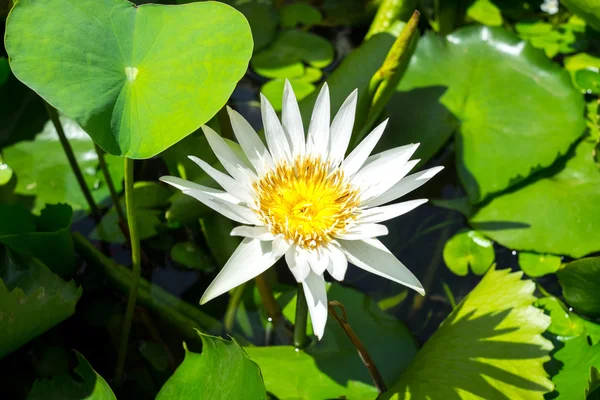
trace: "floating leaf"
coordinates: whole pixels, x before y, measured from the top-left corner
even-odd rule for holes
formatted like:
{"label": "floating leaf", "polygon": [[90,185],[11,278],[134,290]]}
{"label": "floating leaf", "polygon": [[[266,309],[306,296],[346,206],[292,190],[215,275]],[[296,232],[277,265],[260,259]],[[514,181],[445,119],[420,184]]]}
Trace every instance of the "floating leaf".
{"label": "floating leaf", "polygon": [[26,400],[70,399],[101,400],[116,400],[115,396],[107,382],[97,373],[80,353],[75,352],[79,364],[74,369],[72,374],[66,373],[62,375],[56,376],[51,379],[41,379],[36,380]]}
{"label": "floating leaf", "polygon": [[16,76],[59,110],[79,123],[107,153],[135,158],[148,158],[154,156],[188,135],[210,119],[224,104],[245,72],[252,52],[252,40],[249,26],[242,14],[229,6],[216,2],[204,2],[173,6],[149,4],[137,6],[127,1],[67,0],[25,0],[17,2],[7,20],[5,43],[12,69]]}
{"label": "floating leaf", "polygon": [[11,179],[13,175],[13,170],[7,164],[3,162],[2,158],[0,156],[0,186],[6,185]]}
{"label": "floating leaf", "polygon": [[77,288],[74,282],[65,282],[36,259],[27,260],[22,258],[10,250],[0,248],[0,305],[0,359],[8,354],[70,316],[74,313],[76,304],[82,293],[81,288]]}
{"label": "floating leaf", "polygon": [[0,220],[3,224],[0,228],[0,242],[22,255],[37,257],[55,273],[65,278],[72,276],[75,266],[74,250],[70,230],[72,215],[72,208],[66,204],[50,205],[46,206],[38,217],[33,216],[20,205],[0,205]]}
{"label": "floating leaf", "polygon": [[558,299],[554,297],[544,297],[537,300],[535,305],[539,308],[543,308],[548,313],[551,318],[551,324],[546,331],[561,338],[561,340],[566,340],[578,336],[586,331],[586,324],[584,320],[568,310],[564,304]]}
{"label": "floating leaf", "polygon": [[186,349],[185,359],[172,376],[163,386],[156,399],[160,400],[209,399],[213,400],[250,399],[266,399],[266,392],[259,367],[249,358],[241,347],[234,341],[229,341],[216,337],[202,334],[198,332],[203,343],[202,354],[193,353]]}
{"label": "floating leaf", "polygon": [[481,281],[447,318],[440,327],[425,344],[398,382],[383,395],[382,399],[403,399],[407,398],[439,400],[454,399],[494,399],[498,398],[523,399],[543,399],[543,394],[551,390],[553,386],[544,370],[543,364],[550,359],[549,352],[553,345],[541,335],[550,324],[550,318],[533,306],[535,285],[532,281],[521,280],[522,273],[512,273],[508,270],[490,269]]}
{"label": "floating leaf", "polygon": [[[318,69],[308,67],[305,70],[305,75],[298,77],[293,77],[288,79],[294,91],[294,94],[299,102],[315,91],[316,87],[313,82],[318,81],[322,76],[322,72]],[[273,107],[276,111],[281,111],[282,107],[282,97],[285,84],[285,78],[278,78],[269,81],[261,87],[261,93],[263,93],[271,103]]]}
{"label": "floating leaf", "polygon": [[576,400],[585,399],[592,379],[592,367],[600,371],[600,342],[591,347],[585,334],[564,342],[564,347],[558,350],[554,355],[555,359],[561,362],[562,366],[557,375],[552,378],[555,385],[555,389],[561,400]]}
{"label": "floating leaf", "polygon": [[[303,351],[296,351],[293,346],[247,347],[245,349],[250,356],[261,368],[268,391],[281,399],[332,399],[336,398],[359,399],[369,399],[377,397],[377,392],[367,371],[360,359],[354,347],[337,323],[331,318],[327,324],[322,341],[314,342]],[[328,300],[337,300],[344,304],[347,311],[349,323],[363,343],[386,381],[390,382],[398,378],[417,351],[415,342],[406,326],[379,309],[374,301],[355,290],[332,284],[328,290]]]}
{"label": "floating leaf", "polygon": [[544,50],[547,57],[552,58],[560,53],[571,53],[582,47],[578,42],[579,36],[583,35],[586,29],[585,23],[580,19],[576,17],[571,17],[567,22],[555,25],[541,20],[522,21],[515,24],[515,28],[520,37],[528,41],[534,47]]}
{"label": "floating leaf", "polygon": [[595,29],[600,31],[600,4],[595,0],[561,0],[561,3],[565,5],[569,10],[585,20],[585,21]]}
{"label": "floating leaf", "polygon": [[571,73],[573,84],[580,89],[583,93],[594,94],[600,94],[600,58],[595,57],[585,53],[579,53],[573,56],[565,58],[565,69]]}
{"label": "floating leaf", "polygon": [[[23,141],[2,150],[5,162],[9,164],[19,179],[15,191],[18,195],[29,196],[36,196],[33,208],[33,213],[39,213],[46,204],[67,203],[76,211],[89,209],[75,176],[71,169],[54,127],[51,122],[47,122],[42,133],[38,134],[34,141]],[[101,173],[98,169],[98,158],[94,148],[94,143],[88,135],[74,122],[67,118],[60,118],[66,135],[73,149],[75,157],[80,167],[87,185],[98,204],[109,196],[108,188]],[[123,178],[123,162],[120,157],[106,156],[109,171],[115,185],[119,186]]]}
{"label": "floating leaf", "polygon": [[474,274],[479,275],[483,275],[494,261],[495,255],[492,241],[475,231],[465,231],[457,234],[447,241],[444,247],[443,254],[444,261],[450,270],[457,275],[462,276],[467,276],[470,267]]}
{"label": "floating leaf", "polygon": [[330,42],[323,38],[311,33],[293,29],[285,31],[266,49],[254,56],[251,63],[252,67],[258,74],[271,78],[290,78],[304,75],[304,62],[316,68],[323,68],[330,64],[334,58],[334,49]]}
{"label": "floating leaf", "polygon": [[600,244],[596,236],[600,229],[600,214],[597,209],[600,199],[600,176],[591,156],[595,142],[589,138],[584,138],[566,158],[525,186],[497,197],[480,209],[469,221],[471,226],[505,247],[517,250],[533,251],[539,253],[563,254],[578,258],[592,252],[600,250]]}
{"label": "floating leaf", "polygon": [[568,304],[574,307],[578,312],[592,317],[596,317],[600,316],[600,257],[594,257],[573,261],[557,272],[558,278],[563,290],[564,297]]}
{"label": "floating leaf", "polygon": [[[441,147],[453,131],[457,129],[457,166],[460,178],[472,203],[480,202],[491,194],[505,189],[524,179],[537,169],[551,165],[559,155],[566,153],[569,147],[584,132],[585,124],[582,114],[584,104],[582,96],[572,87],[568,73],[537,50],[501,28],[471,26],[459,30],[444,38],[430,33],[420,40],[407,72],[398,88],[400,96],[393,97],[387,109],[391,119],[391,128],[402,143],[421,142],[423,149],[415,154],[419,157],[430,156]],[[400,126],[394,120],[396,115],[402,115]],[[416,103],[421,109],[414,109]]]}
{"label": "floating leaf", "polygon": [[[172,192],[170,188],[156,182],[135,182],[134,186],[135,208],[134,212],[137,218],[137,226],[139,238],[142,240],[152,237],[158,233],[161,222],[160,217],[162,213],[161,209],[165,209]],[[114,206],[102,217],[100,222],[90,234],[90,238],[113,243],[125,243],[126,239],[123,234],[119,225],[119,217]],[[121,206],[125,209],[125,199],[121,199]]]}
{"label": "floating leaf", "polygon": [[561,262],[561,258],[557,256],[549,254],[541,254],[526,252],[519,252],[518,257],[518,263],[524,273],[531,277],[539,277],[556,272],[560,268]]}
{"label": "floating leaf", "polygon": [[502,15],[500,9],[493,3],[489,0],[477,0],[472,4],[471,4],[467,10],[467,16],[473,20],[489,26],[498,26],[502,25],[503,21]]}
{"label": "floating leaf", "polygon": [[318,9],[306,3],[293,3],[287,5],[280,10],[282,27],[288,28],[292,28],[298,25],[303,25],[307,27],[321,23],[322,17]]}

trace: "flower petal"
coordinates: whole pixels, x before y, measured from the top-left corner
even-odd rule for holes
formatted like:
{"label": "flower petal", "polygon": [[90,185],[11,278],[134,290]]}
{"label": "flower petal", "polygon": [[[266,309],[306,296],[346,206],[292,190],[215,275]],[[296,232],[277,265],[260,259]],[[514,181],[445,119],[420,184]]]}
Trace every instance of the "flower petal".
{"label": "flower petal", "polygon": [[394,200],[420,187],[444,168],[443,166],[440,166],[432,168],[407,176],[399,181],[389,189],[378,196],[364,202],[364,206],[372,207],[384,204]]}
{"label": "flower petal", "polygon": [[311,270],[306,254],[303,250],[299,248],[294,244],[288,249],[285,255],[286,262],[295,279],[299,283],[304,281],[310,272]]}
{"label": "flower petal", "polygon": [[216,133],[213,129],[205,125],[202,129],[213,151],[225,169],[232,177],[241,182],[249,182],[251,177],[256,177],[250,166],[240,159],[224,140],[221,136]]}
{"label": "flower petal", "polygon": [[313,331],[316,336],[320,340],[323,336],[327,320],[328,313],[326,285],[323,276],[318,275],[311,271],[302,283],[303,289],[306,299],[313,327]]}
{"label": "flower petal", "polygon": [[330,130],[330,148],[329,159],[334,166],[338,165],[343,159],[349,144],[355,119],[358,91],[356,88],[344,102],[332,122]]}
{"label": "flower petal", "polygon": [[275,237],[266,226],[249,226],[244,225],[233,228],[230,234],[232,236],[239,236],[252,238],[263,241],[274,241]]}
{"label": "flower petal", "polygon": [[273,241],[272,250],[274,255],[278,258],[282,256],[287,252],[291,245],[283,236],[284,235],[277,235]]}
{"label": "flower petal", "polygon": [[349,177],[353,176],[363,165],[381,137],[384,131],[388,121],[388,119],[386,119],[365,137],[361,142],[346,158],[343,162],[342,167],[346,176]]}
{"label": "flower petal", "polygon": [[261,92],[261,111],[265,134],[268,146],[276,165],[280,160],[291,160],[291,154],[289,144],[280,122],[272,106],[266,97]]}
{"label": "flower petal", "polygon": [[376,223],[386,221],[404,214],[427,202],[427,199],[415,199],[417,200],[412,200],[394,204],[385,206],[371,208],[363,211],[359,217],[357,222],[360,224],[365,223]]}
{"label": "flower petal", "polygon": [[258,135],[246,119],[237,112],[229,107],[227,109],[234,133],[241,147],[256,171],[261,175],[266,172],[266,167],[273,167],[274,163],[270,153]]}
{"label": "flower petal", "polygon": [[290,82],[286,79],[283,93],[282,108],[282,123],[284,130],[287,134],[288,140],[291,146],[292,154],[293,158],[304,155],[305,151],[305,138],[303,124],[298,104]]}
{"label": "flower petal", "polygon": [[[354,176],[351,180],[352,184],[360,190],[361,194],[361,201],[364,202],[385,192],[406,175],[410,169],[403,169],[407,162],[417,149],[418,143],[410,145],[388,150],[375,156],[374,160],[365,164]],[[417,161],[414,159],[412,165],[416,165]]]}
{"label": "flower petal", "polygon": [[377,224],[371,224],[367,223],[365,224],[358,224],[352,227],[345,232],[336,235],[335,237],[340,239],[349,240],[359,240],[371,238],[379,236],[383,236],[389,233],[388,229],[385,225]]}
{"label": "flower petal", "polygon": [[326,248],[322,248],[317,251],[310,251],[308,254],[308,261],[313,272],[318,275],[322,275],[325,271],[329,263],[329,252]]}
{"label": "flower petal", "polygon": [[239,183],[228,175],[217,170],[204,161],[194,156],[188,156],[188,158],[194,162],[219,184],[224,190],[249,205],[254,203],[254,198],[244,185]]}
{"label": "flower petal", "polygon": [[[179,178],[168,176],[164,176],[159,179],[181,189],[183,193],[195,198],[207,206],[230,219],[243,224],[258,225],[263,225],[254,212],[245,206],[239,204],[235,197],[223,192],[186,181]],[[229,197],[230,197],[237,201],[230,201]],[[222,196],[226,194],[229,196]]]}
{"label": "flower petal", "polygon": [[342,249],[350,262],[366,271],[404,285],[415,290],[423,296],[425,292],[421,284],[408,268],[406,267],[377,239],[367,239],[365,240],[351,241],[339,240]]}
{"label": "flower petal", "polygon": [[249,238],[245,238],[237,248],[219,273],[206,290],[200,301],[201,305],[251,279],[264,272],[276,262],[279,257],[274,257],[272,250],[272,243]]}
{"label": "flower petal", "polygon": [[315,103],[312,114],[308,131],[307,144],[307,155],[325,158],[329,145],[330,136],[329,132],[330,120],[330,104],[329,89],[327,83],[324,83]]}
{"label": "flower petal", "polygon": [[346,256],[341,249],[334,245],[329,246],[330,254],[330,261],[327,267],[328,272],[332,277],[338,281],[342,281],[344,279],[348,266],[348,262]]}

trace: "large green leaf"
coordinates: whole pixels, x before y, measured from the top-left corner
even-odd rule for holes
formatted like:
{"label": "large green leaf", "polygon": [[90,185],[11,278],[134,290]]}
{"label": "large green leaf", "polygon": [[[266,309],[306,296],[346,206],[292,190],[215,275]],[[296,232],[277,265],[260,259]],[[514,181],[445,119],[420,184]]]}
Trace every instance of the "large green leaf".
{"label": "large green leaf", "polygon": [[107,382],[95,371],[84,357],[80,353],[76,352],[78,364],[74,369],[72,374],[67,373],[48,379],[36,380],[26,400],[57,400],[66,399],[89,400],[116,400],[115,396]]}
{"label": "large green leaf", "polygon": [[560,0],[568,9],[582,18],[590,25],[597,30],[600,31],[600,3],[596,0]]}
{"label": "large green leaf", "polygon": [[0,228],[0,243],[4,244],[20,254],[37,257],[53,271],[63,277],[69,277],[73,274],[75,266],[74,250],[70,230],[72,215],[72,209],[68,205],[62,204],[46,206],[37,217],[33,216],[20,205],[0,205],[0,220],[2,224]]}
{"label": "large green leaf", "polygon": [[[51,122],[48,122],[41,133],[36,136],[34,141],[24,141],[3,149],[4,161],[11,167],[19,179],[15,189],[16,193],[25,196],[36,196],[32,212],[39,213],[46,204],[67,203],[75,210],[85,210],[89,208],[76,179],[69,165],[55,129]],[[109,196],[108,188],[101,173],[98,169],[98,159],[94,149],[94,143],[86,133],[75,123],[71,119],[61,118],[65,133],[71,145],[86,182],[96,202],[100,202]],[[118,188],[123,178],[123,162],[120,157],[112,156],[105,156],[111,176]]]}
{"label": "large green leaf", "polygon": [[476,26],[461,29],[444,38],[431,33],[420,40],[407,72],[398,88],[399,94],[393,98],[388,106],[391,122],[390,128],[395,131],[397,140],[403,143],[422,142],[422,149],[415,153],[421,158],[427,158],[440,148],[452,132],[457,128],[457,165],[460,178],[472,203],[480,202],[491,194],[505,189],[524,179],[537,169],[549,166],[583,133],[585,126],[583,115],[584,104],[582,96],[572,87],[569,75],[558,65],[552,62],[542,53],[503,29]]}
{"label": "large green leaf", "polygon": [[527,185],[517,190],[508,192],[494,199],[477,212],[470,220],[470,224],[479,231],[508,248],[543,253],[563,254],[578,258],[592,252],[600,250],[600,243],[597,239],[597,232],[600,232],[600,214],[597,209],[600,199],[600,174],[593,160],[594,140],[585,137],[570,154],[566,160],[561,160],[552,168]]}
{"label": "large green leaf", "polygon": [[[296,351],[293,346],[247,347],[245,349],[250,356],[261,368],[267,389],[280,399],[296,399],[313,400],[345,398],[351,400],[369,399],[377,397],[377,392],[367,371],[352,344],[335,320],[330,319],[327,324],[325,333],[321,341],[313,343],[303,351]],[[352,289],[342,287],[333,283],[328,290],[328,300],[337,300],[345,305],[349,323],[365,346],[386,381],[391,382],[398,378],[417,351],[415,342],[406,326],[379,309],[372,299]],[[284,312],[292,310],[290,307],[284,307]],[[290,299],[290,306],[294,303],[294,299]]]}
{"label": "large green leaf", "polygon": [[564,268],[558,271],[557,274],[562,287],[565,300],[579,312],[592,317],[596,317],[600,316],[600,257],[596,257],[578,260],[570,263]]}
{"label": "large green leaf", "polygon": [[554,357],[563,364],[557,375],[553,377],[553,381],[560,400],[579,400],[584,399],[588,391],[593,369],[600,370],[600,342],[592,346],[588,343],[587,335],[583,334],[582,335],[564,342],[564,347],[557,351]]}
{"label": "large green leaf", "polygon": [[53,273],[37,259],[24,259],[14,253],[10,249],[0,248],[0,320],[0,359],[8,354],[65,319],[74,313],[76,304],[81,294],[81,288],[77,288],[74,282],[67,283]]}
{"label": "large green leaf", "polygon": [[199,333],[203,344],[202,354],[193,353],[186,349],[185,359],[158,394],[156,400],[177,400],[200,399],[222,400],[241,399],[266,399],[266,392],[259,367],[249,358],[241,347],[234,341],[228,341],[220,338]]}
{"label": "large green leaf", "polygon": [[22,0],[17,3],[8,17],[5,42],[11,66],[16,76],[58,109],[78,122],[106,152],[131,158],[148,158],[164,150],[204,124],[225,104],[237,82],[245,73],[252,51],[252,40],[249,26],[242,14],[229,6],[216,2],[204,2],[175,6],[149,4],[138,6],[124,0]]}
{"label": "large green leaf", "polygon": [[533,306],[535,285],[532,281],[521,280],[522,273],[512,273],[508,270],[491,269],[477,286],[450,315],[426,343],[398,382],[384,395],[382,399],[429,399],[433,400],[462,399],[542,399],[544,393],[552,390],[553,386],[544,370],[543,364],[550,359],[549,352],[553,345],[541,335],[550,324],[550,318]]}

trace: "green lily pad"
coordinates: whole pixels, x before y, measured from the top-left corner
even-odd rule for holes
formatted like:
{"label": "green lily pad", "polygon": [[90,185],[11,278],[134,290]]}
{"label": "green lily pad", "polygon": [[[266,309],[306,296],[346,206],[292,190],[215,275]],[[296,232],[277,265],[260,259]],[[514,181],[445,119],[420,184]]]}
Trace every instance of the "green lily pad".
{"label": "green lily pad", "polygon": [[[386,112],[391,115],[390,128],[397,132],[396,138],[403,143],[422,142],[423,151],[417,150],[416,157],[429,156],[442,146],[452,132],[457,129],[457,170],[471,203],[481,202],[491,194],[504,190],[525,179],[539,168],[551,165],[584,132],[585,126],[583,115],[584,102],[582,96],[572,87],[568,73],[540,52],[503,29],[477,26],[459,29],[445,38],[429,33],[420,40],[409,67],[398,88],[404,95],[392,98]],[[402,125],[395,125],[395,115],[401,115]],[[421,109],[415,109],[413,104],[419,104]],[[415,111],[407,115],[407,109]]]}
{"label": "green lily pad", "polygon": [[20,205],[0,205],[0,220],[3,224],[0,228],[0,243],[4,244],[21,255],[37,257],[49,267],[51,271],[64,278],[72,277],[75,267],[75,260],[73,244],[70,232],[72,213],[71,207],[65,204],[49,205],[41,211],[41,216],[33,216]]}
{"label": "green lily pad", "polygon": [[531,277],[539,277],[553,273],[555,273],[560,268],[561,262],[561,257],[549,254],[541,254],[526,252],[519,252],[518,257],[518,263],[524,273]]}
{"label": "green lily pad", "polygon": [[482,24],[490,26],[501,26],[503,22],[502,14],[500,10],[492,1],[488,0],[477,0],[472,4],[471,4],[467,10],[467,16],[473,20]]}
{"label": "green lily pad", "polygon": [[[162,223],[160,218],[163,213],[161,209],[165,209],[172,194],[172,190],[167,186],[156,182],[135,182],[134,187],[135,209],[134,211],[137,218],[137,226],[139,238],[143,240],[153,237],[158,233]],[[113,243],[125,243],[126,239],[121,230],[119,224],[119,217],[114,205],[102,218],[100,222],[90,234],[90,238]],[[126,210],[125,199],[120,199],[123,210]]]}
{"label": "green lily pad", "polygon": [[[322,77],[322,73],[319,69],[307,67],[303,76],[297,77],[293,77],[288,79],[294,91],[294,94],[299,102],[315,91],[316,87],[313,83]],[[285,84],[285,78],[276,78],[264,84],[261,88],[261,93],[265,95],[276,111],[281,111],[282,107],[282,97]]]}
{"label": "green lily pad", "polygon": [[561,362],[562,366],[557,375],[552,378],[555,385],[555,389],[561,400],[576,400],[585,399],[589,389],[592,378],[592,367],[600,371],[600,343],[590,346],[587,336],[584,334],[564,342],[564,347],[558,350],[554,355],[555,359]]}
{"label": "green lily pad", "polygon": [[595,0],[561,0],[561,3],[566,6],[569,10],[585,20],[590,26],[599,31],[600,31],[600,4]]}
{"label": "green lily pad", "polygon": [[521,280],[522,273],[512,273],[508,270],[490,269],[481,281],[447,318],[440,327],[425,344],[397,383],[382,396],[382,400],[411,398],[436,400],[457,399],[542,399],[544,393],[551,391],[553,387],[542,365],[550,359],[549,353],[553,345],[541,335],[550,324],[550,318],[533,306],[535,285],[532,281]]}
{"label": "green lily pad", "polygon": [[558,278],[563,290],[564,297],[568,304],[572,306],[579,312],[592,317],[596,317],[600,316],[600,257],[594,257],[573,261],[557,272]]}
{"label": "green lily pad", "polygon": [[[47,122],[42,132],[36,136],[34,141],[23,141],[3,149],[4,161],[11,167],[19,179],[14,193],[28,197],[35,196],[33,208],[33,213],[39,213],[46,204],[66,203],[72,207],[74,211],[89,209],[75,176],[69,165],[55,129],[51,122]],[[94,143],[88,135],[72,120],[65,118],[60,118],[66,135],[69,140],[87,185],[98,204],[110,195],[102,174],[98,167],[98,158],[94,148]],[[123,178],[123,163],[122,158],[108,155],[106,159],[110,174],[115,185],[119,186]]]}
{"label": "green lily pad", "polygon": [[495,255],[492,241],[475,231],[464,231],[457,234],[447,241],[444,247],[443,254],[444,261],[450,270],[457,275],[462,276],[467,276],[470,267],[474,274],[479,275],[483,275],[494,261]]}
{"label": "green lily pad", "polygon": [[72,375],[68,373],[53,377],[52,379],[40,379],[36,380],[26,400],[70,399],[101,400],[116,400],[115,396],[107,382],[94,370],[86,359],[80,353],[76,352],[78,364],[74,369]]}
{"label": "green lily pad", "polygon": [[574,85],[584,93],[591,94],[600,94],[600,58],[595,57],[585,53],[580,53],[573,56],[565,58],[565,67],[571,74]]}
{"label": "green lily pad", "polygon": [[334,59],[334,49],[330,42],[319,36],[308,32],[293,29],[282,32],[276,40],[266,49],[255,55],[252,59],[251,64],[253,69],[259,74],[269,78],[290,78],[304,75],[304,62],[315,68],[323,68],[329,65]]}
{"label": "green lily pad", "polygon": [[543,253],[563,254],[578,258],[592,252],[600,250],[600,245],[595,234],[600,231],[600,214],[597,209],[600,199],[600,175],[592,157],[595,141],[585,137],[567,157],[522,188],[497,197],[480,209],[469,221],[471,226],[502,245],[512,249]]}
{"label": "green lily pad", "polygon": [[11,179],[13,175],[13,171],[12,168],[2,161],[2,159],[0,156],[0,186],[6,185]]}
{"label": "green lily pad", "polygon": [[229,341],[216,337],[202,334],[198,332],[203,344],[202,354],[193,353],[186,349],[185,359],[172,376],[164,385],[157,396],[156,400],[212,399],[217,400],[246,399],[266,400],[266,392],[259,368],[235,341]]}
{"label": "green lily pad", "polygon": [[569,311],[565,305],[561,301],[555,297],[544,297],[537,300],[535,304],[538,308],[542,308],[548,313],[551,318],[551,325],[548,327],[547,332],[557,336],[563,341],[576,337],[586,332],[586,324],[584,319]]}
{"label": "green lily pad", "polygon": [[[368,373],[351,342],[336,322],[330,318],[327,324],[325,333],[321,341],[315,341],[303,351],[297,351],[291,346],[245,347],[246,352],[261,368],[267,389],[280,399],[335,399],[339,398],[356,399],[371,399],[377,397],[377,392]],[[345,305],[349,323],[368,351],[386,381],[391,382],[398,378],[417,351],[415,342],[406,326],[378,308],[372,299],[357,291],[334,283],[328,287],[328,300],[337,300]]]}
{"label": "green lily pad", "polygon": [[579,18],[573,16],[567,22],[555,25],[541,20],[527,20],[521,21],[515,24],[515,28],[520,37],[526,40],[534,47],[544,50],[547,57],[552,58],[560,53],[569,54],[581,49],[584,43],[578,43],[586,30],[585,22]]}
{"label": "green lily pad", "polygon": [[248,23],[241,13],[220,2],[204,2],[173,6],[149,4],[137,6],[125,0],[113,1],[81,0],[52,0],[48,1],[22,0],[15,5],[7,20],[5,43],[14,74],[59,110],[79,123],[103,149],[112,154],[136,158],[149,158],[159,153],[191,133],[211,118],[226,102],[238,81],[245,73],[252,51],[252,39]]}
{"label": "green lily pad", "polygon": [[321,23],[323,19],[318,9],[309,4],[303,3],[293,3],[285,6],[280,10],[281,18],[281,23],[284,28],[292,28],[298,25],[303,25],[307,27]]}
{"label": "green lily pad", "polygon": [[75,313],[75,306],[82,293],[82,289],[77,287],[73,281],[67,283],[53,273],[37,259],[25,259],[19,256],[11,250],[6,248],[0,248],[0,302],[2,306],[0,310],[0,359]]}

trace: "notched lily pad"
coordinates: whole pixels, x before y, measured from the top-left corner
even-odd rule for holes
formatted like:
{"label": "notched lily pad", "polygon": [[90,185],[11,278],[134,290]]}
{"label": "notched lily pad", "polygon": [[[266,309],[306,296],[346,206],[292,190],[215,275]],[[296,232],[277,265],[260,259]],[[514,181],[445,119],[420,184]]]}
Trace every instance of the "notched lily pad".
{"label": "notched lily pad", "polygon": [[450,270],[457,275],[462,276],[467,276],[470,267],[474,274],[479,275],[483,275],[494,261],[495,257],[493,242],[477,232],[472,230],[458,233],[445,243],[443,254],[444,261]]}

